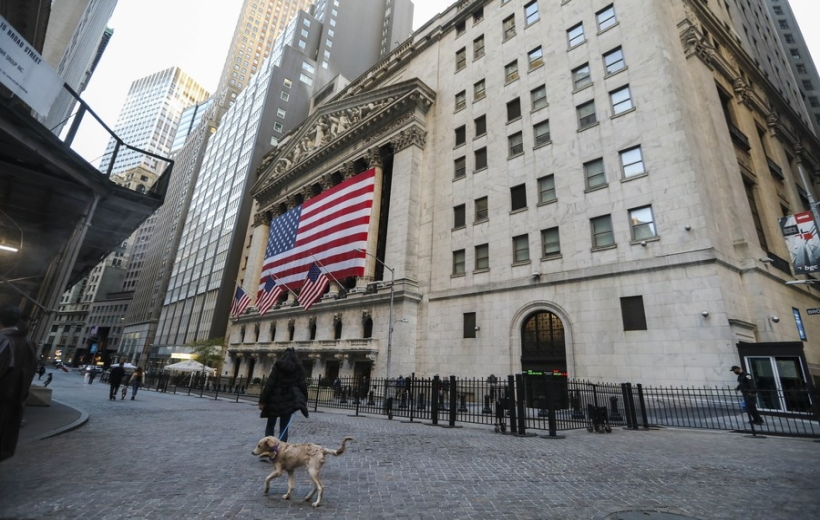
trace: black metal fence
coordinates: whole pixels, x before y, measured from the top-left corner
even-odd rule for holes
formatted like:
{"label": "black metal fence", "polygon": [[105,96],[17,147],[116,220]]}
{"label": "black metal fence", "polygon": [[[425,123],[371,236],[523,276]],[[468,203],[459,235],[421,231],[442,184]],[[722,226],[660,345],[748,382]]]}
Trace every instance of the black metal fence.
{"label": "black metal fence", "polygon": [[[777,435],[820,437],[820,393],[816,390],[757,392],[757,406],[765,421],[763,425],[750,424],[742,397],[733,388],[651,387],[628,383],[599,383],[569,379],[548,374],[513,374],[503,378],[409,377],[403,380],[347,377],[331,381],[326,379],[308,380],[308,405],[315,411],[321,408],[346,409],[353,415],[381,415],[451,427],[459,423],[483,424],[514,435],[532,435],[536,432],[557,437],[557,432],[585,428],[591,431],[606,431],[616,427],[636,430],[657,427],[681,427],[726,430]],[[263,377],[249,381],[245,378],[209,377],[199,373],[185,374],[150,374],[145,377],[144,389],[214,398],[256,401],[265,381]]]}

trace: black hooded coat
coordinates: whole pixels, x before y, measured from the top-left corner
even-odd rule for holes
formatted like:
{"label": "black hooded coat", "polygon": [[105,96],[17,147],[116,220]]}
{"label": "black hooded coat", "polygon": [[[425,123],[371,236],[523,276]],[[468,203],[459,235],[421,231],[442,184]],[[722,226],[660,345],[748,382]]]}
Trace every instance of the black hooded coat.
{"label": "black hooded coat", "polygon": [[259,404],[263,406],[260,416],[264,418],[285,416],[300,410],[305,417],[309,416],[307,406],[307,384],[304,370],[294,351],[288,349],[283,357],[275,362],[270,375],[260,396]]}

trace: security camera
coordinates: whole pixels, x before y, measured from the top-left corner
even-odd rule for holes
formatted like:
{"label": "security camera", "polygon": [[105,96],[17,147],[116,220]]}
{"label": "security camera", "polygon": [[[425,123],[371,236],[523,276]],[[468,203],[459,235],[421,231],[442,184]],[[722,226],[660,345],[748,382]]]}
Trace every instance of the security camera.
{"label": "security camera", "polygon": [[709,316],[709,312],[706,310],[705,310],[701,312],[701,315],[705,318]]}
{"label": "security camera", "polygon": [[536,271],[532,273],[532,278],[539,278],[541,275],[541,273]]}
{"label": "security camera", "polygon": [[774,323],[778,323],[780,320],[781,319],[777,316],[770,316],[770,320]]}

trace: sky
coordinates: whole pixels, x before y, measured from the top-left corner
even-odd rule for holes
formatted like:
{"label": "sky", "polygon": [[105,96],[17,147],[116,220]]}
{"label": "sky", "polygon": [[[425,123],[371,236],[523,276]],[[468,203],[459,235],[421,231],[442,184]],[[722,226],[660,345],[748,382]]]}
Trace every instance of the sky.
{"label": "sky", "polygon": [[[131,83],[135,80],[173,66],[178,66],[211,93],[215,90],[226,56],[242,0],[118,0],[118,4],[108,24],[115,31],[82,98],[113,129]],[[820,31],[810,29],[809,21],[820,20],[820,0],[789,0],[800,25],[816,65],[820,66]],[[86,117],[72,148],[96,167],[108,141],[108,134]],[[414,0],[414,30],[450,5],[455,0]]]}

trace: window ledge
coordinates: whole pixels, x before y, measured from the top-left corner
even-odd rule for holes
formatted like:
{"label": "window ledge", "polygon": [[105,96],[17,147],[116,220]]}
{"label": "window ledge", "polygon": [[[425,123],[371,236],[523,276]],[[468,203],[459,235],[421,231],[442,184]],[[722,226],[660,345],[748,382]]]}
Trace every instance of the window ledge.
{"label": "window ledge", "polygon": [[543,206],[545,206],[556,203],[557,202],[557,198],[549,200],[546,201],[538,202],[536,206],[538,207]]}
{"label": "window ledge", "polygon": [[605,184],[591,188],[586,188],[583,193],[588,193],[608,188],[608,183],[605,183]]}
{"label": "window ledge", "polygon": [[474,174],[479,172],[487,170],[488,168],[486,165],[485,167],[479,168],[474,170],[473,172]]}
{"label": "window ledge", "polygon": [[475,56],[473,58],[473,62],[475,62],[484,57],[485,55],[483,52],[481,55]]}
{"label": "window ledge", "polygon": [[629,66],[624,66],[624,67],[616,71],[609,73],[607,73],[604,77],[605,80],[611,77],[615,76],[620,73],[627,70]]}
{"label": "window ledge", "polygon": [[484,219],[476,220],[473,223],[473,225],[483,224],[489,221],[489,218],[482,218]]}
{"label": "window ledge", "polygon": [[573,91],[572,93],[573,95],[584,90],[588,88],[591,88],[594,84],[594,82],[590,81],[591,82],[581,87],[574,90]]}
{"label": "window ledge", "polygon": [[481,134],[475,136],[473,140],[475,141],[476,140],[486,137],[487,133],[485,132]]}
{"label": "window ledge", "polygon": [[643,239],[634,239],[629,243],[632,245],[644,245],[641,243],[646,242],[656,242],[660,240],[660,236],[656,236],[652,237]]}
{"label": "window ledge", "polygon": [[455,74],[457,74],[462,71],[466,69],[466,65],[459,68],[457,68],[454,73]]}
{"label": "window ledge", "polygon": [[587,40],[584,40],[584,41],[569,47],[568,46],[567,52],[569,52],[577,48],[578,48],[587,43]]}
{"label": "window ledge", "polygon": [[538,70],[539,69],[544,67],[546,65],[545,64],[542,57],[542,63],[536,66],[528,68],[528,74]]}
{"label": "window ledge", "polygon": [[460,225],[462,226],[457,226],[452,228],[451,231],[456,231],[466,229],[466,225]]}
{"label": "window ledge", "polygon": [[524,153],[523,151],[510,156],[509,154],[508,159],[508,160],[512,160],[513,159],[524,155]]}
{"label": "window ledge", "polygon": [[478,274],[487,273],[491,270],[488,268],[484,268],[480,269],[477,269],[473,271],[473,274]]}
{"label": "window ledge", "polygon": [[520,213],[524,212],[528,210],[528,207],[524,206],[526,207],[515,209],[516,210],[511,210],[509,214],[511,215]]}
{"label": "window ledge", "polygon": [[465,106],[460,107],[456,107],[454,111],[454,113],[457,113],[465,109],[466,107],[466,103]]}
{"label": "window ledge", "polygon": [[644,172],[639,174],[638,174],[627,177],[622,178],[621,181],[622,183],[631,181],[632,180],[643,178],[648,176],[648,172]]}
{"label": "window ledge", "polygon": [[602,30],[597,31],[597,35],[600,35],[610,30],[619,25],[619,21],[616,21],[614,24]]}
{"label": "window ledge", "polygon": [[635,111],[636,107],[634,105],[633,107],[620,113],[612,115],[609,119],[614,119],[625,115]]}
{"label": "window ledge", "polygon": [[451,273],[451,278],[455,278],[464,277],[466,276],[466,273],[453,273],[452,275]]}
{"label": "window ledge", "polygon": [[462,176],[455,177],[453,178],[453,182],[467,178],[466,177],[466,175],[462,175]]}
{"label": "window ledge", "polygon": [[516,262],[514,262],[510,265],[513,267],[515,267],[527,265],[531,265],[532,261],[528,259],[528,260]]}
{"label": "window ledge", "polygon": [[591,250],[593,252],[603,251],[615,249],[617,248],[617,244],[613,244],[613,245],[601,247],[592,247]]}
{"label": "window ledge", "polygon": [[579,129],[576,131],[579,133],[592,128],[597,127],[600,123],[601,122],[597,121],[596,122]]}
{"label": "window ledge", "polygon": [[550,140],[545,142],[541,144],[535,145],[532,150],[536,150],[540,148],[548,146],[552,144],[552,140],[550,138]]}
{"label": "window ledge", "polygon": [[522,119],[520,115],[519,116],[513,119],[507,121],[506,124],[506,125],[510,125],[510,124],[521,120]]}
{"label": "window ledge", "polygon": [[543,106],[532,110],[531,111],[530,113],[532,114],[544,109],[545,108],[549,107],[549,103],[548,103]]}
{"label": "window ledge", "polygon": [[558,253],[551,254],[547,256],[541,257],[540,261],[548,261],[552,260],[561,259],[562,258],[562,254],[560,252]]}
{"label": "window ledge", "polygon": [[515,78],[507,81],[505,82],[505,86],[509,85],[519,80],[520,78],[520,76],[519,76]]}
{"label": "window ledge", "polygon": [[473,102],[474,103],[476,103],[486,98],[486,94],[478,97],[474,97]]}
{"label": "window ledge", "polygon": [[465,146],[466,142],[462,143],[461,143],[454,145],[453,150],[456,150],[464,146]]}

